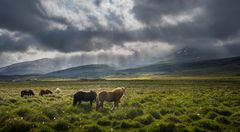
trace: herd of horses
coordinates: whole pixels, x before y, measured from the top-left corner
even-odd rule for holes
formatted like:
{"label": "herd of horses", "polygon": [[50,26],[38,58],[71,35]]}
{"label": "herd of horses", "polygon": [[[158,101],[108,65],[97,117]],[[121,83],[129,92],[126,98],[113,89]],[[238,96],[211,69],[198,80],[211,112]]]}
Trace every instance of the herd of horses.
{"label": "herd of horses", "polygon": [[[75,106],[79,104],[81,104],[82,101],[89,101],[91,106],[92,106],[93,102],[97,101],[96,102],[96,110],[97,110],[102,107],[103,109],[103,105],[105,101],[108,102],[114,102],[114,104],[112,108],[112,110],[115,108],[117,108],[119,103],[120,103],[120,100],[122,97],[126,92],[126,88],[124,87],[119,87],[117,88],[116,88],[111,91],[102,91],[98,93],[92,90],[88,91],[80,91],[76,92],[73,96],[73,106]],[[21,93],[21,97],[28,96],[33,96],[35,95],[33,91],[31,90],[22,90]],[[53,94],[53,92],[49,90],[40,90],[39,95],[40,96],[51,94]],[[55,91],[55,93],[60,93],[61,90],[58,87]]]}

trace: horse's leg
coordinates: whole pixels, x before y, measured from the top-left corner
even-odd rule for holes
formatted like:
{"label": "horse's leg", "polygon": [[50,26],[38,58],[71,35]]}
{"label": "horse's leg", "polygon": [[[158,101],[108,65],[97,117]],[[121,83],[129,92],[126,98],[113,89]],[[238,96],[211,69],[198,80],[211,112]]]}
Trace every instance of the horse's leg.
{"label": "horse's leg", "polygon": [[115,107],[117,107],[117,101],[114,101],[113,108],[112,106],[111,110],[114,110]]}
{"label": "horse's leg", "polygon": [[93,100],[90,100],[90,106],[92,107]]}
{"label": "horse's leg", "polygon": [[116,101],[115,106],[116,107],[118,108],[119,101]]}
{"label": "horse's leg", "polygon": [[103,105],[104,101],[100,101],[100,107],[102,107],[103,109]]}
{"label": "horse's leg", "polygon": [[77,102],[77,101],[74,97],[73,102],[73,106],[76,106]]}

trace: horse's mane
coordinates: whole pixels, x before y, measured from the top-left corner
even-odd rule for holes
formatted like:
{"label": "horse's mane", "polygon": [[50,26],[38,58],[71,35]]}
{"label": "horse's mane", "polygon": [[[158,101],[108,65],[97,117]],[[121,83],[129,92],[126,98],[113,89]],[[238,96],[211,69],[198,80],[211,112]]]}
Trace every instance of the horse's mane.
{"label": "horse's mane", "polygon": [[121,90],[119,91],[125,92],[125,89],[127,88],[123,87],[119,87],[114,89],[110,92],[118,91]]}

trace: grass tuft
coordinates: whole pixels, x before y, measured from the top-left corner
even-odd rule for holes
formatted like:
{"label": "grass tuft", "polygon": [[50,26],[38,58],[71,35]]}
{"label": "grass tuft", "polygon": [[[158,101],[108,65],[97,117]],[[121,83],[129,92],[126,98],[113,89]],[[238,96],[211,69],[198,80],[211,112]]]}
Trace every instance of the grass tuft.
{"label": "grass tuft", "polygon": [[226,117],[222,116],[220,116],[216,118],[216,121],[223,124],[231,124],[231,120],[230,122]]}
{"label": "grass tuft", "polygon": [[88,125],[84,126],[84,131],[91,132],[102,132],[102,130],[99,126],[95,125]]}
{"label": "grass tuft", "polygon": [[148,131],[155,132],[176,132],[177,130],[175,124],[171,123],[169,124],[160,124],[152,126]]}
{"label": "grass tuft", "polygon": [[63,120],[58,120],[53,124],[53,128],[56,130],[61,131],[67,131],[71,126],[69,123]]}
{"label": "grass tuft", "polygon": [[111,121],[110,121],[106,118],[102,118],[98,120],[97,123],[98,125],[105,126],[110,126],[111,125]]}
{"label": "grass tuft", "polygon": [[151,124],[154,120],[152,116],[150,115],[145,115],[147,116],[136,117],[138,118],[134,119],[142,124],[147,125]]}

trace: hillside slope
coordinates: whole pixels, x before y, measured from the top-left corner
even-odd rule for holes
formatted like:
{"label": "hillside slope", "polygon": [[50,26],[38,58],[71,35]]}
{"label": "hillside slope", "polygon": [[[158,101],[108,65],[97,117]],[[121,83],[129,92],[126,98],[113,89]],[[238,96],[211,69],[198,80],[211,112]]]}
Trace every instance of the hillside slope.
{"label": "hillside slope", "polygon": [[94,64],[90,65],[87,65],[81,66],[70,68],[63,70],[58,71],[49,73],[44,76],[53,77],[75,77],[92,78],[96,78],[108,75],[113,73],[116,69],[115,67],[104,64]]}
{"label": "hillside slope", "polygon": [[39,59],[39,60],[23,62],[14,64],[1,68],[0,69],[0,75],[28,75],[35,74],[33,75],[40,74],[44,74],[58,70],[62,69],[62,65],[54,61],[55,60],[44,58],[46,59]]}
{"label": "hillside slope", "polygon": [[240,75],[240,57],[234,57],[230,58],[227,58],[210,60],[198,61],[191,62],[187,62],[181,63],[182,62],[166,63],[159,63],[151,65],[135,68],[127,69],[116,72],[119,74],[125,75],[130,74],[148,73],[152,73],[171,74],[193,74],[191,75],[197,74],[195,75],[203,74],[207,75],[208,74],[223,74]]}

